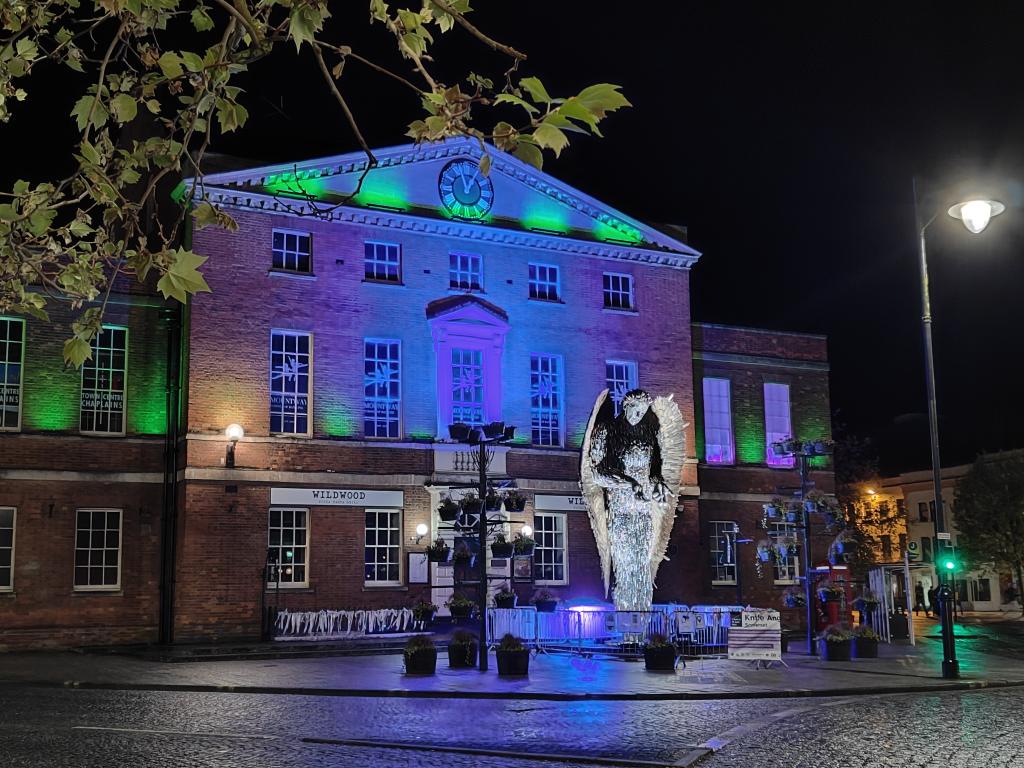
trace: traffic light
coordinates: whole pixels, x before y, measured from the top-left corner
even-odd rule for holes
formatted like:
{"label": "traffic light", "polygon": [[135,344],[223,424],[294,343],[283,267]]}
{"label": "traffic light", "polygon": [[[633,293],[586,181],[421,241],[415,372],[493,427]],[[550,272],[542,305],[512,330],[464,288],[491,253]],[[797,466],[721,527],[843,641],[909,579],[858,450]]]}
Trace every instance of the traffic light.
{"label": "traffic light", "polygon": [[941,558],[940,565],[947,572],[951,572],[955,570],[957,565],[954,556],[951,554],[944,554]]}

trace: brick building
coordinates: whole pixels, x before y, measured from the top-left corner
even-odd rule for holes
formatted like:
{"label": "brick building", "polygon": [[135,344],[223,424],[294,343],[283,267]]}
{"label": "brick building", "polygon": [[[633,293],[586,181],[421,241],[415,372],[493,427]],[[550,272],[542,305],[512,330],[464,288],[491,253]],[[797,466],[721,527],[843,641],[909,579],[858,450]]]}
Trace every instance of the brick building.
{"label": "brick building", "polygon": [[[0,438],[0,576],[3,572],[3,509],[11,510],[13,577],[0,601],[4,645],[94,642],[111,641],[198,640],[258,636],[264,603],[291,609],[406,607],[422,597],[441,605],[453,589],[449,566],[420,567],[417,557],[434,536],[452,537],[435,511],[442,497],[461,494],[475,472],[465,448],[447,440],[448,423],[502,420],[519,428],[513,444],[495,448],[488,474],[520,489],[528,499],[525,512],[511,515],[509,534],[530,523],[538,546],[519,582],[507,562],[488,562],[492,573],[507,575],[523,600],[541,586],[563,597],[602,597],[597,554],[578,488],[579,449],[595,397],[606,386],[618,395],[635,386],[674,395],[687,423],[687,457],[669,560],[659,572],[656,601],[734,603],[737,588],[725,582],[716,524],[735,520],[744,534],[777,485],[795,483],[793,470],[765,452],[775,437],[819,438],[828,436],[827,368],[824,339],[690,323],[689,270],[700,256],[673,232],[644,225],[512,158],[495,151],[489,177],[478,173],[479,147],[468,141],[439,145],[385,149],[354,197],[366,156],[352,155],[206,176],[206,191],[240,224],[236,231],[208,228],[193,232],[192,247],[210,258],[204,271],[213,293],[196,296],[184,314],[180,340],[153,300],[127,321],[129,366],[124,437],[86,438],[72,421],[41,423],[43,379],[78,376],[59,372],[61,330],[27,321],[21,422]],[[90,542],[80,559],[111,557],[111,579],[82,590],[72,578],[71,538]],[[785,578],[758,582],[740,557],[743,602],[772,602],[799,566],[797,557],[783,565]],[[280,582],[264,583],[267,550],[283,563]],[[181,416],[179,440],[162,440],[168,410]],[[245,428],[230,457],[225,428],[233,423]],[[75,386],[67,385],[60,407],[77,416]],[[99,556],[91,548],[101,521],[106,542]],[[814,478],[827,490],[832,474],[822,466]],[[709,443],[706,413],[712,400],[714,440]],[[85,517],[92,508],[111,510],[109,519]],[[180,358],[182,389],[178,404],[175,369]]]}

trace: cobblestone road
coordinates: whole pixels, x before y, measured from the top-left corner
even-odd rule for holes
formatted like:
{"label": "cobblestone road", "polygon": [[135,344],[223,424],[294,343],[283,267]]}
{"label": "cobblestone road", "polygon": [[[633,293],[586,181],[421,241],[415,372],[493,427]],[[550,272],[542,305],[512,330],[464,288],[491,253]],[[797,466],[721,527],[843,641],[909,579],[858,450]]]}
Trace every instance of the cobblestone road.
{"label": "cobblestone road", "polygon": [[[274,695],[0,688],[0,763],[5,768],[36,766],[193,768],[350,766],[480,768],[586,765],[588,758],[603,757],[671,764],[692,753],[693,746],[718,736],[724,744],[720,751],[699,761],[710,768],[860,766],[914,768],[1024,765],[1024,738],[1021,727],[1024,690],[830,699],[682,702],[539,702],[535,701],[366,699]],[[510,751],[523,758],[312,743],[306,739],[376,740]],[[531,751],[577,756],[580,763],[529,760]]]}

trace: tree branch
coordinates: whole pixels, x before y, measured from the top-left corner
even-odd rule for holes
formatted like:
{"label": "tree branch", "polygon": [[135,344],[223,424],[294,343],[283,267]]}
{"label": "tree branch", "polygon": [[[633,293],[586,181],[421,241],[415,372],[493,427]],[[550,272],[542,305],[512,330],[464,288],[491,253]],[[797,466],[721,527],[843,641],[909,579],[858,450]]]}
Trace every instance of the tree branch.
{"label": "tree branch", "polygon": [[359,144],[368,157],[371,167],[376,166],[377,161],[360,130],[346,101],[340,92],[323,58],[319,44],[314,41],[311,46],[321,71],[329,87],[342,109],[349,124],[352,129]]}
{"label": "tree branch", "polygon": [[430,0],[430,3],[451,16],[465,29],[471,34],[494,50],[501,52],[519,61],[525,60],[527,56],[521,52],[509,46],[502,44],[486,35],[476,27],[444,0]]}

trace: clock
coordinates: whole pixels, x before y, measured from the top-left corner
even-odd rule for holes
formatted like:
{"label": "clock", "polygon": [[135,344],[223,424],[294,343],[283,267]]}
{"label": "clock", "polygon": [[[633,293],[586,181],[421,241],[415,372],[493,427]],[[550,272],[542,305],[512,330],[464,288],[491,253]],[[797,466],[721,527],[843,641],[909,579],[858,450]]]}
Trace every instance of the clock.
{"label": "clock", "polygon": [[487,214],[491,207],[494,195],[492,181],[487,177],[483,176],[477,163],[460,159],[448,163],[441,171],[438,182],[439,192],[442,204],[454,217],[464,219],[481,219]]}

